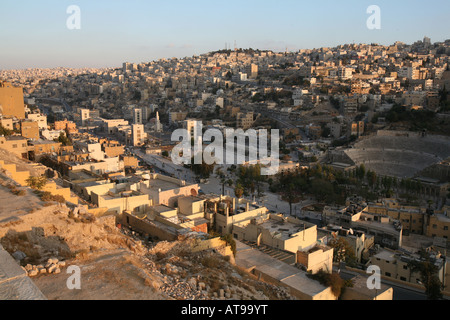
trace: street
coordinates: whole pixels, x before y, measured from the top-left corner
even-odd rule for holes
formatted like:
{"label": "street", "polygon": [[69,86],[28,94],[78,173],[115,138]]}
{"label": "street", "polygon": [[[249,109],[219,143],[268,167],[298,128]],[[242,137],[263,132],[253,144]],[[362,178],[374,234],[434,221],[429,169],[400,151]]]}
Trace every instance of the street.
{"label": "street", "polygon": [[[425,293],[419,291],[413,288],[409,288],[406,284],[403,286],[397,284],[383,279],[381,282],[383,284],[389,286],[393,288],[393,300],[427,300]],[[340,270],[340,276],[345,280],[353,278],[356,275],[358,275],[358,273],[345,270]]]}

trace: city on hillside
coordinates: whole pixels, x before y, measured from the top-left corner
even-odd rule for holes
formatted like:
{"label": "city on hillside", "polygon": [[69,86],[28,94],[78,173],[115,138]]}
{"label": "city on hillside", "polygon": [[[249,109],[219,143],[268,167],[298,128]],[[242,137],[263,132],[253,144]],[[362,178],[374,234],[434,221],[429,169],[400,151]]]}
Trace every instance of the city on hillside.
{"label": "city on hillside", "polygon": [[[182,58],[167,58],[144,62],[126,62],[114,68],[37,68],[0,70],[0,300],[246,300],[433,300],[450,298],[450,268],[446,258],[450,243],[450,40],[435,43],[427,36],[413,43],[396,42],[390,45],[353,43],[313,49],[276,51],[253,48],[227,48]],[[176,132],[186,132],[185,145]],[[208,161],[207,150],[215,161]]]}

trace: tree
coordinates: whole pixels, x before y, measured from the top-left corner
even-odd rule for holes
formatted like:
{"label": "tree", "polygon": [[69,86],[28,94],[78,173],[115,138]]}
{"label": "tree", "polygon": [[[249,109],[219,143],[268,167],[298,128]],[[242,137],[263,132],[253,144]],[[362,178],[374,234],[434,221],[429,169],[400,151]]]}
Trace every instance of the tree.
{"label": "tree", "polygon": [[438,300],[442,298],[442,284],[438,276],[439,267],[435,265],[435,261],[431,258],[429,253],[422,251],[419,253],[421,257],[420,261],[413,260],[408,263],[408,267],[411,269],[411,273],[416,272],[420,273],[421,281],[425,287],[425,291],[428,300]]}
{"label": "tree", "polygon": [[333,258],[335,262],[345,262],[351,265],[355,263],[356,261],[356,257],[353,249],[349,244],[344,238],[335,238],[328,242],[328,244],[334,251]]}
{"label": "tree", "polygon": [[244,188],[241,186],[243,185],[237,184],[234,191],[235,192],[235,196],[239,199],[242,198],[242,197],[244,193]]}
{"label": "tree", "polygon": [[26,181],[28,186],[36,190],[42,190],[42,188],[46,185],[47,181],[47,178],[44,176],[38,177],[30,176]]}
{"label": "tree", "polygon": [[368,172],[367,170],[366,177],[369,185],[372,189],[374,187],[377,181],[377,176],[375,172],[370,170]]}
{"label": "tree", "polygon": [[56,139],[55,140],[56,142],[60,142],[63,146],[71,146],[72,144],[71,140],[63,133],[61,132],[60,136]]}

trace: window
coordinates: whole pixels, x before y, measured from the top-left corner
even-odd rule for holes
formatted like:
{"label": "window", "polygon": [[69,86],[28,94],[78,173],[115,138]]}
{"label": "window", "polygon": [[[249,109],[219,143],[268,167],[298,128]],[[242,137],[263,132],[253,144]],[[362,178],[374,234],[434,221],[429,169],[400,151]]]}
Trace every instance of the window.
{"label": "window", "polygon": [[432,229],[437,229],[437,225],[435,224],[434,223],[432,227],[434,228]]}
{"label": "window", "polygon": [[408,280],[404,277],[400,277],[400,280],[405,281],[406,281]]}
{"label": "window", "polygon": [[391,273],[387,272],[385,272],[385,275],[389,277],[391,276]]}
{"label": "window", "polygon": [[12,147],[13,148],[17,148],[17,144],[13,144]]}
{"label": "window", "polygon": [[403,269],[406,270],[408,269],[408,266],[407,265],[403,265]]}
{"label": "window", "polygon": [[447,231],[448,231],[448,226],[444,226],[444,230]]}

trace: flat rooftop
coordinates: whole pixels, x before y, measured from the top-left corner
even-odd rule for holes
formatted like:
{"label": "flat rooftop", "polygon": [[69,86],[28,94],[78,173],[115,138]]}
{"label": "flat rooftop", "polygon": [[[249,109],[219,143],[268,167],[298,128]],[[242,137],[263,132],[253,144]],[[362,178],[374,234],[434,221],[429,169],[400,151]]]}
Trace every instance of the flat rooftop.
{"label": "flat rooftop", "polygon": [[388,261],[392,261],[396,260],[395,255],[395,253],[390,251],[384,250],[374,255],[375,258],[378,258],[382,260]]}
{"label": "flat rooftop", "polygon": [[270,219],[266,221],[258,225],[258,226],[267,230],[275,237],[279,237],[283,240],[287,240],[287,239],[291,238],[292,234],[295,234],[309,228],[306,224],[294,224],[289,222],[274,220],[275,219]]}
{"label": "flat rooftop", "polygon": [[378,230],[390,233],[398,234],[401,231],[396,229],[392,223],[382,223],[375,221],[370,221],[358,220],[351,223],[354,225],[354,228],[361,227],[365,227],[365,228]]}
{"label": "flat rooftop", "polygon": [[152,179],[148,181],[151,188],[160,189],[163,191],[171,190],[173,189],[180,188],[180,184],[160,179]]}
{"label": "flat rooftop", "polygon": [[307,277],[306,272],[270,256],[239,241],[236,241],[236,264],[240,267],[244,268],[248,270],[253,268],[292,288],[313,298],[328,289],[316,281]]}
{"label": "flat rooftop", "polygon": [[163,205],[156,205],[149,208],[150,209],[154,211],[154,212],[161,213],[177,210],[170,207]]}

